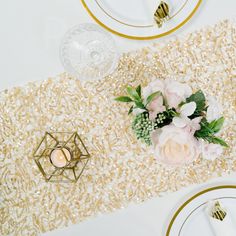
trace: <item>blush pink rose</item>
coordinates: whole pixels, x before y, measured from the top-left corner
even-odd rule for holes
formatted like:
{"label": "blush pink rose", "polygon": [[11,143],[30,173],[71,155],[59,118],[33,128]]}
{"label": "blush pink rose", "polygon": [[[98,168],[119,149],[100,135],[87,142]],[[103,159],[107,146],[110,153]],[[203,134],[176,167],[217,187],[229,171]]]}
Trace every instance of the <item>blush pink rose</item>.
{"label": "blush pink rose", "polygon": [[166,110],[165,106],[163,104],[163,98],[162,96],[158,96],[158,97],[153,100],[153,101],[148,104],[147,108],[149,112],[149,117],[152,121],[153,120],[156,118],[157,114]]}
{"label": "blush pink rose", "polygon": [[192,94],[192,90],[191,87],[186,84],[181,83],[174,80],[165,80],[165,92],[164,94],[167,100],[169,106],[172,107],[177,108],[179,104]]}
{"label": "blush pink rose", "polygon": [[165,84],[163,80],[156,80],[148,84],[148,86],[144,87],[143,90],[143,96],[145,100],[146,100],[148,96],[155,92],[159,91],[163,93],[164,93]]}
{"label": "blush pink rose", "polygon": [[192,94],[192,89],[186,84],[178,82],[174,80],[171,80],[168,79],[164,80],[156,80],[150,83],[148,86],[143,89],[143,93],[144,99],[148,99],[146,98],[151,94],[155,92],[160,91],[164,97],[167,101],[168,105],[172,108],[177,108],[179,104]]}
{"label": "blush pink rose", "polygon": [[173,166],[178,166],[190,163],[197,159],[199,155],[198,141],[194,138],[192,134],[185,129],[177,127],[173,125],[169,125],[162,128],[161,131],[154,131],[152,135],[152,141],[154,145],[154,149],[155,155],[158,161],[162,163],[167,164]]}

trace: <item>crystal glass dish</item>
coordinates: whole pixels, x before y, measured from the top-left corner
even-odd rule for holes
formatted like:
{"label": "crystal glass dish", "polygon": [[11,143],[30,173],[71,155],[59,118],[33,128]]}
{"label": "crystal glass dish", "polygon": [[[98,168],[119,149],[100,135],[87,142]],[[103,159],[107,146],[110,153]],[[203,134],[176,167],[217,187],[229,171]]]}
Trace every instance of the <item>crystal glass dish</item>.
{"label": "crystal glass dish", "polygon": [[100,27],[94,24],[81,24],[76,26],[67,32],[64,37],[61,44],[60,53],[61,61],[66,71],[73,76],[81,80],[90,80],[99,79],[111,73],[117,66],[119,57],[115,43],[112,37],[105,31]]}

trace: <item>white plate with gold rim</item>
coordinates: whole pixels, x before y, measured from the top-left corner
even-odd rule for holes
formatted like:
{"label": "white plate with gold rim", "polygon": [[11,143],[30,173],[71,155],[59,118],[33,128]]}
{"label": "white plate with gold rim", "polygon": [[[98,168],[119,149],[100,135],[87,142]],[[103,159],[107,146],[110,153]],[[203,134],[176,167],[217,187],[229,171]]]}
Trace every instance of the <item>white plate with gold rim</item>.
{"label": "white plate with gold rim", "polygon": [[198,235],[205,236],[215,236],[211,228],[205,212],[205,209],[209,201],[219,199],[222,204],[226,209],[230,209],[230,212],[233,218],[232,220],[236,223],[236,185],[223,185],[209,188],[201,191],[196,194],[190,198],[183,204],[182,204],[174,214],[168,226],[166,231],[165,236],[200,236]]}
{"label": "white plate with gold rim", "polygon": [[91,0],[80,0],[88,12],[93,18],[99,24],[111,32],[116,34],[127,38],[143,40],[148,39],[152,39],[164,36],[173,32],[179,28],[183,25],[191,18],[198,8],[202,0],[177,0],[173,1],[169,0],[164,1],[169,5],[170,13],[170,20],[166,21],[160,29],[154,21],[154,13],[160,3],[160,0]]}

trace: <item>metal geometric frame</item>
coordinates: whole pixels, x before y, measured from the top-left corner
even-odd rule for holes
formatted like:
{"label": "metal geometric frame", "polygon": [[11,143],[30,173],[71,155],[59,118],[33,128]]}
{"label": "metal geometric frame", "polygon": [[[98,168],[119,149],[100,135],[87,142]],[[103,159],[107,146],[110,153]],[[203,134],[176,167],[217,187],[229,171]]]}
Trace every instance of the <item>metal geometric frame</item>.
{"label": "metal geometric frame", "polygon": [[[84,144],[77,132],[51,132],[53,133],[46,132],[44,136],[39,144],[36,149],[33,155],[35,161],[40,171],[44,177],[46,181],[55,182],[77,182],[81,176],[89,160],[90,156],[85,145]],[[61,168],[55,166],[51,163],[50,156],[51,152],[55,149],[62,149],[65,148],[69,150],[71,154],[71,159],[69,160],[67,165]],[[63,149],[62,151],[65,156]]]}

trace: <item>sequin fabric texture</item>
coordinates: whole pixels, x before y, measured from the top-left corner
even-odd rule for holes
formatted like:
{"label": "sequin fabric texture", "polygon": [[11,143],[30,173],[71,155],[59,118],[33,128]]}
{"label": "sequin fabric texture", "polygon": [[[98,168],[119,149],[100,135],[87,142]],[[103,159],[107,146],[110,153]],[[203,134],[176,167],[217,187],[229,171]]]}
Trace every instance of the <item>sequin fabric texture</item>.
{"label": "sequin fabric texture", "polygon": [[[18,87],[0,92],[0,235],[35,235],[82,221],[90,217],[110,212],[125,207],[131,202],[141,202],[153,197],[162,195],[192,184],[204,182],[211,178],[224,175],[236,170],[235,147],[235,124],[236,52],[236,27],[228,20],[163,44],[159,43],[135,52],[124,54],[121,58],[117,70],[111,75],[99,81],[89,82],[81,82],[64,74],[40,82],[30,83],[23,87]],[[175,169],[169,169],[157,163],[151,149],[137,141],[131,129],[131,117],[127,115],[128,105],[115,102],[113,97],[124,94],[127,85],[136,86],[140,83],[144,86],[154,78],[170,78],[189,83],[194,90],[202,89],[205,94],[215,96],[223,106],[226,121],[220,136],[226,140],[230,146],[224,153],[221,158],[211,162],[200,158],[189,166]],[[33,160],[33,151],[46,131],[77,131],[81,136],[91,155],[91,159],[85,170],[81,179],[76,184],[70,183],[46,183]]]}

